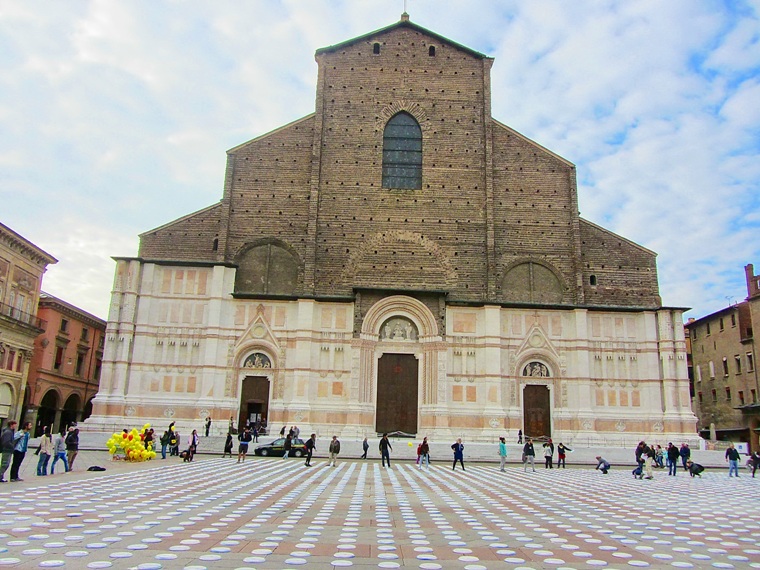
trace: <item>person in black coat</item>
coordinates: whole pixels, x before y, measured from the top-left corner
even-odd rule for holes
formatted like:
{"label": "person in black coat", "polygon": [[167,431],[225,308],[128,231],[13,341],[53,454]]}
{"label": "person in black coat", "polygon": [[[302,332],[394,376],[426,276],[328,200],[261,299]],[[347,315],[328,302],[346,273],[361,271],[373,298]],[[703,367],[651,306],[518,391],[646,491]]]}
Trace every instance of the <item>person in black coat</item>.
{"label": "person in black coat", "polygon": [[526,442],[523,448],[523,453],[524,471],[527,471],[528,464],[530,463],[532,469],[535,473],[535,451],[533,443],[531,438],[527,438]]}

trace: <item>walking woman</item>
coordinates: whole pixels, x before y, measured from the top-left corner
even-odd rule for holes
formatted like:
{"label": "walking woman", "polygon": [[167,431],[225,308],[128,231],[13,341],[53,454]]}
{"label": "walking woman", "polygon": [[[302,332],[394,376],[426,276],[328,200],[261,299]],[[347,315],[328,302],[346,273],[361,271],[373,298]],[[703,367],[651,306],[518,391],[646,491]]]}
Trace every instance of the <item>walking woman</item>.
{"label": "walking woman", "polygon": [[500,468],[500,472],[505,472],[505,466],[507,455],[507,449],[505,439],[505,437],[501,436],[503,437],[499,437],[499,446]]}
{"label": "walking woman", "polygon": [[462,442],[461,438],[458,438],[456,443],[452,444],[451,448],[454,452],[454,460],[452,469],[455,470],[456,465],[457,461],[459,461],[463,471],[465,470],[463,462],[463,450],[464,446]]}
{"label": "walking woman", "polygon": [[47,466],[52,453],[52,441],[50,433],[50,426],[45,426],[40,442],[39,453],[39,457],[37,467],[37,476],[47,476]]}

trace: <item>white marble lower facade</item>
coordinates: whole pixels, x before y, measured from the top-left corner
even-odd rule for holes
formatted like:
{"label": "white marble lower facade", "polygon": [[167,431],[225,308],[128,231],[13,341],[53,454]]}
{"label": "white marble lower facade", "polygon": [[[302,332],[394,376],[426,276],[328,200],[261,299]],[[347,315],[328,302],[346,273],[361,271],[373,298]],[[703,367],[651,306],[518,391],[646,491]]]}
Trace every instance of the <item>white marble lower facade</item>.
{"label": "white marble lower facade", "polygon": [[[298,424],[302,433],[337,434],[344,438],[373,434],[384,425],[384,415],[400,413],[412,434],[490,440],[501,434],[551,435],[556,441],[611,444],[641,439],[697,442],[696,419],[691,410],[681,313],[679,309],[635,310],[505,308],[496,305],[447,307],[442,321],[423,303],[407,295],[391,295],[375,303],[362,318],[360,334],[354,335],[354,304],[347,301],[233,299],[234,268],[159,265],[131,259],[118,261],[100,388],[88,426],[106,429],[149,422],[161,427],[174,420],[182,433],[199,427],[206,415],[212,417],[217,430],[225,428],[230,417],[245,418],[250,410],[241,399],[252,394],[244,382],[252,382],[270,427]],[[382,359],[389,355],[402,364],[382,368]],[[402,382],[393,386],[389,396],[384,382]],[[398,371],[403,379],[388,380]]]}

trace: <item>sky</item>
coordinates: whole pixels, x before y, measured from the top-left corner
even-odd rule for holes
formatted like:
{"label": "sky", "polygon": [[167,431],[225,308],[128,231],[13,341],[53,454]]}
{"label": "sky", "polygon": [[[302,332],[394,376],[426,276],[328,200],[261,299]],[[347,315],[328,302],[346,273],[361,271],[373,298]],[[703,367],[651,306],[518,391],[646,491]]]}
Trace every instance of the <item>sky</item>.
{"label": "sky", "polygon": [[[222,195],[227,149],[314,112],[316,75],[315,51],[397,22],[403,10],[404,0],[70,1],[42,0],[35,2],[0,0],[0,221],[59,259],[45,274],[42,289],[102,318],[107,318],[115,264],[111,256],[137,256],[138,234],[220,201]],[[665,306],[692,307],[686,316],[699,317],[746,298],[744,266],[752,262],[760,274],[760,0],[600,0],[581,2],[558,0],[406,0],[410,21],[496,59],[492,69],[492,116],[577,165],[580,216],[657,252],[661,296]]]}

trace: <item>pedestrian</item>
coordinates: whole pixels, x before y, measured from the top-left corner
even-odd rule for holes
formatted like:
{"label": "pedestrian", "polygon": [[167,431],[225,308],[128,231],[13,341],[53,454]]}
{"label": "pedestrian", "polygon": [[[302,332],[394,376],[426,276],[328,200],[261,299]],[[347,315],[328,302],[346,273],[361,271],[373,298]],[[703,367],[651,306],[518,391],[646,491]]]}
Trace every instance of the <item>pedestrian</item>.
{"label": "pedestrian", "polygon": [[657,444],[655,452],[655,464],[657,468],[664,468],[664,452],[661,445]]}
{"label": "pedestrian", "polygon": [[551,443],[551,439],[543,444],[543,452],[545,459],[545,469],[553,469],[553,446]]}
{"label": "pedestrian", "polygon": [[53,445],[53,454],[54,456],[50,472],[53,476],[55,465],[60,459],[63,463],[65,472],[69,471],[66,453],[65,439],[62,434],[58,434],[55,439]]}
{"label": "pedestrian", "polygon": [[280,431],[280,435],[281,437],[285,437],[285,434],[286,426],[283,426],[281,430]]}
{"label": "pedestrian", "polygon": [[252,436],[249,428],[247,428],[238,436],[239,444],[238,459],[238,463],[244,462],[248,449],[249,444],[252,440]]}
{"label": "pedestrian", "polygon": [[430,451],[427,437],[424,437],[422,442],[419,447],[419,469],[421,470],[424,464],[426,468],[429,472],[430,468],[430,460],[429,455]]}
{"label": "pedestrian", "polygon": [[760,465],[760,454],[757,453],[759,452],[753,452],[751,455],[752,476],[753,478],[755,477],[755,473]]}
{"label": "pedestrian", "polygon": [[524,471],[526,471],[529,463],[534,473],[535,471],[535,451],[533,443],[531,438],[527,438],[525,444],[523,448],[523,455]]}
{"label": "pedestrian", "polygon": [[682,445],[679,451],[680,456],[682,461],[683,469],[687,470],[686,463],[690,458],[691,454],[689,447],[686,443],[682,443]]}
{"label": "pedestrian", "polygon": [[50,427],[45,425],[37,452],[39,456],[37,467],[37,476],[46,476],[48,463],[52,453],[52,441],[50,433]]}
{"label": "pedestrian", "polygon": [[368,441],[367,437],[365,437],[362,444],[363,452],[363,456],[362,454],[361,459],[367,459],[367,454],[369,447]]}
{"label": "pedestrian", "polygon": [[15,444],[14,443],[14,439],[17,422],[10,419],[0,435],[0,452],[2,453],[2,457],[0,461],[0,483],[5,482],[4,476],[11,463]]}
{"label": "pedestrian", "polygon": [[209,434],[212,422],[210,415],[209,417],[206,417],[205,424],[205,437],[209,437]]}
{"label": "pedestrian", "polygon": [[740,456],[739,452],[735,448],[734,444],[730,443],[725,455],[726,460],[729,464],[729,477],[731,477],[733,472],[737,478],[739,476],[738,467]]}
{"label": "pedestrian", "polygon": [[294,426],[293,430],[294,432],[294,439],[295,439],[299,438],[300,434],[300,429],[298,426]]}
{"label": "pedestrian", "polygon": [[701,478],[701,474],[704,470],[704,467],[702,465],[695,463],[688,459],[687,464],[687,469],[690,474],[692,478],[696,476]]}
{"label": "pedestrian", "polygon": [[329,453],[329,459],[328,466],[332,466],[335,467],[337,463],[337,457],[340,451],[340,442],[335,434],[334,435],[328,449]]}
{"label": "pedestrian", "polygon": [[390,468],[391,466],[389,451],[392,451],[392,447],[388,438],[387,433],[384,433],[379,443],[379,450],[381,454],[382,464],[384,468],[387,459],[387,467]]}
{"label": "pedestrian", "polygon": [[600,456],[596,456],[596,459],[598,463],[596,467],[596,469],[601,471],[603,474],[607,474],[611,467],[610,463],[606,460]]}
{"label": "pedestrian", "polygon": [[305,442],[305,446],[307,451],[306,461],[305,462],[305,466],[311,466],[312,453],[316,450],[316,434],[312,433],[309,439]]}
{"label": "pedestrian", "polygon": [[644,457],[646,445],[645,441],[640,441],[637,446],[635,450],[635,459],[638,466],[631,472],[635,478],[643,479],[644,473],[644,464],[645,460]]}
{"label": "pedestrian", "polygon": [[454,452],[453,471],[456,465],[457,461],[459,461],[463,471],[465,470],[463,462],[463,452],[464,446],[462,443],[461,438],[458,438],[457,440],[451,447]]}
{"label": "pedestrian", "polygon": [[223,456],[221,457],[225,458],[228,453],[230,457],[232,456],[232,452],[233,444],[232,434],[228,432],[226,438],[224,446]]}
{"label": "pedestrian", "polygon": [[668,475],[676,476],[678,461],[680,456],[679,449],[671,442],[669,442],[666,452],[666,454],[669,471]]}
{"label": "pedestrian", "polygon": [[293,444],[291,432],[290,434],[289,432],[286,438],[285,437],[284,446],[284,452],[282,457],[284,459],[288,458],[292,448],[292,442]]}
{"label": "pedestrian", "polygon": [[258,443],[259,430],[260,426],[258,422],[254,425],[252,432],[253,441],[257,443]]}
{"label": "pedestrian", "polygon": [[170,456],[179,456],[179,434],[177,430],[173,427],[171,427],[171,433],[169,442],[170,448]]}
{"label": "pedestrian", "polygon": [[643,456],[644,464],[645,478],[649,480],[653,479],[653,466],[656,453],[653,447],[648,445],[645,445]]}
{"label": "pedestrian", "polygon": [[152,451],[154,444],[154,429],[150,428],[144,432],[144,440],[143,440],[146,450]]}
{"label": "pedestrian", "polygon": [[79,443],[79,429],[75,427],[71,426],[66,436],[65,442],[66,444],[68,467],[68,471],[72,471],[75,459],[78,453]]}
{"label": "pedestrian", "polygon": [[194,429],[188,439],[188,448],[186,454],[185,461],[192,462],[195,454],[197,451],[197,447],[199,443],[199,437],[196,430]]}
{"label": "pedestrian", "polygon": [[507,455],[507,449],[505,439],[502,435],[499,439],[499,446],[500,468],[500,472],[505,472],[505,467]]}
{"label": "pedestrian", "polygon": [[523,444],[523,433],[521,429],[519,429],[518,432],[518,438],[517,443],[519,444]]}
{"label": "pedestrian", "polygon": [[14,434],[14,440],[13,460],[11,466],[10,478],[14,482],[23,480],[19,478],[19,469],[25,457],[28,447],[28,443],[30,436],[29,432],[32,426],[31,422],[25,422],[22,428]]}
{"label": "pedestrian", "polygon": [[159,441],[161,445],[161,451],[162,459],[166,459],[166,451],[171,439],[171,432],[167,429],[161,437]]}

